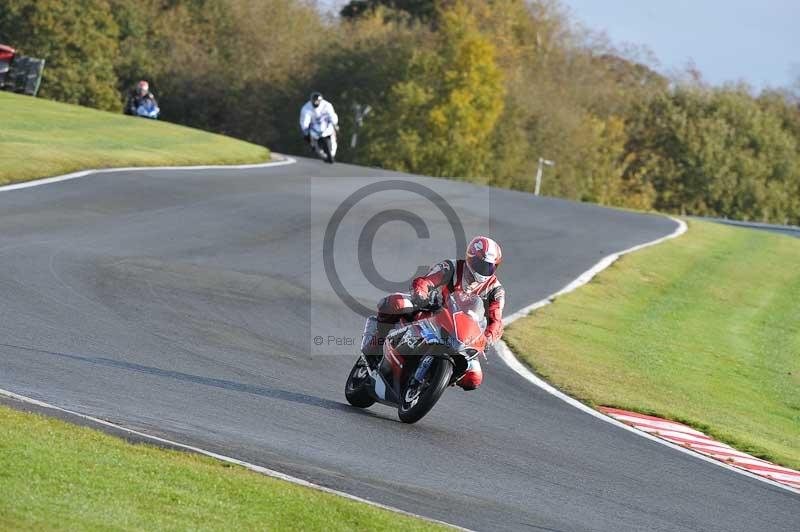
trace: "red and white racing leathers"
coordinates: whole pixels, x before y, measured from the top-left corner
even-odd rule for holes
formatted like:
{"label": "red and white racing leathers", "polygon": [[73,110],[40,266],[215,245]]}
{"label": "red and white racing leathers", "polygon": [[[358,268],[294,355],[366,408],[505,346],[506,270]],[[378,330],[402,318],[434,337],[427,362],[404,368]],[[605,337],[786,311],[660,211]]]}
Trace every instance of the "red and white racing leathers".
{"label": "red and white racing leathers", "polygon": [[[433,266],[426,275],[412,280],[412,295],[400,293],[391,294],[385,297],[379,302],[377,319],[382,337],[388,332],[388,325],[394,325],[402,318],[408,316],[414,309],[413,301],[428,301],[432,291],[439,290],[445,300],[450,293],[459,290],[475,294],[483,299],[487,325],[484,332],[488,343],[493,343],[502,337],[503,330],[502,313],[505,301],[505,290],[494,275],[483,282],[476,282],[466,266],[464,260],[445,260]],[[476,389],[482,382],[482,370],[478,360],[473,358],[464,376],[456,384],[467,390]]]}

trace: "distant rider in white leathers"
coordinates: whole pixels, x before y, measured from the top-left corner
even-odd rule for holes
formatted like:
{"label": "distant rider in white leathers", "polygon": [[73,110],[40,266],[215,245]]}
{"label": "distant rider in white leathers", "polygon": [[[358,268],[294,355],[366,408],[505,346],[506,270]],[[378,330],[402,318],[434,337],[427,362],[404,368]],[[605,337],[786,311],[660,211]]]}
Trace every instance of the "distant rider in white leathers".
{"label": "distant rider in white leathers", "polygon": [[310,97],[309,101],[305,103],[300,112],[300,126],[306,142],[310,145],[311,139],[309,130],[312,125],[319,125],[327,115],[336,127],[338,127],[338,117],[331,103],[323,99],[321,93],[317,92],[313,92]]}

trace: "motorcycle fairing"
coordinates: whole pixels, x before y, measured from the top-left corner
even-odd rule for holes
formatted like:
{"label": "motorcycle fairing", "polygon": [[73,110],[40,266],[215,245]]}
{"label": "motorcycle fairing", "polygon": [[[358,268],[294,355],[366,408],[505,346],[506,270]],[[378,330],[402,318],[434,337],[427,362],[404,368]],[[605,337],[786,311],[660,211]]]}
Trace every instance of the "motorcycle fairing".
{"label": "motorcycle fairing", "polygon": [[429,319],[425,319],[420,321],[416,324],[419,330],[420,336],[429,344],[440,343],[441,341],[436,331],[432,326]]}
{"label": "motorcycle fairing", "polygon": [[377,369],[370,370],[371,380],[371,391],[376,401],[392,406],[398,403],[406,383],[412,375],[416,375],[418,380],[422,380],[426,368],[420,368],[421,362],[435,358],[447,358],[453,365],[454,369],[451,379],[451,384],[457,381],[467,369],[468,362],[466,352],[476,355],[485,349],[485,340],[482,333],[482,302],[478,301],[479,313],[468,307],[464,300],[470,301],[473,296],[458,296],[450,295],[446,305],[433,313],[410,323],[404,323],[389,333],[383,345],[383,357]]}

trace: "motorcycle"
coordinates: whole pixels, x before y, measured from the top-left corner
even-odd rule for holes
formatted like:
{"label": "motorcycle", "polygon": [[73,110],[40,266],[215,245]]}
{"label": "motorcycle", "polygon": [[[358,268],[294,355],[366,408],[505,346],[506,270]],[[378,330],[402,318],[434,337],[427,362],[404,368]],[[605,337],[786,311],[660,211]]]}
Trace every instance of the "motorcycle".
{"label": "motorcycle", "polygon": [[338,147],[337,136],[338,128],[329,115],[325,114],[318,120],[311,124],[308,130],[310,136],[311,148],[321,159],[328,163],[333,164]]}
{"label": "motorcycle", "polygon": [[411,322],[401,322],[387,335],[382,348],[382,358],[375,368],[371,368],[363,355],[357,360],[348,377],[345,387],[345,395],[349,403],[356,407],[367,408],[377,402],[397,408],[399,419],[406,423],[415,423],[430,411],[442,395],[447,387],[455,384],[465,373],[470,361],[480,356],[485,357],[486,341],[483,334],[486,324],[483,302],[477,295],[456,291],[448,296],[447,300],[437,308],[418,309]]}
{"label": "motorcycle", "polygon": [[160,113],[160,109],[154,100],[146,99],[137,107],[136,112],[137,116],[152,119],[157,119]]}

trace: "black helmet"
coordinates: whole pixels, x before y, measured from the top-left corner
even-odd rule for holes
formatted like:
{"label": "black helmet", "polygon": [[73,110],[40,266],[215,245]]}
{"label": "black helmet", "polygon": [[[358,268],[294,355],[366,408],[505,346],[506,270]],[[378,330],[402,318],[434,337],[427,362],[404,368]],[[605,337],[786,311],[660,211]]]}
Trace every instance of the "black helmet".
{"label": "black helmet", "polygon": [[311,93],[310,100],[313,106],[316,107],[319,105],[323,98],[321,93],[316,91]]}

